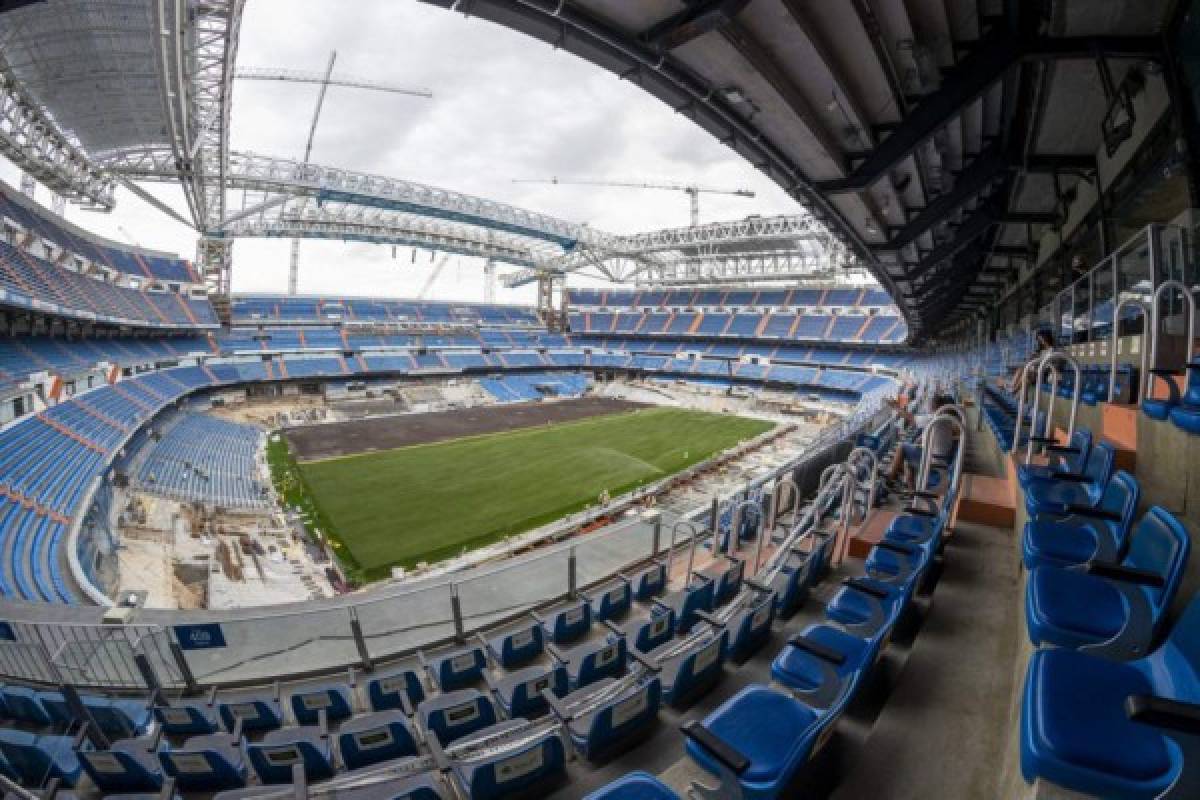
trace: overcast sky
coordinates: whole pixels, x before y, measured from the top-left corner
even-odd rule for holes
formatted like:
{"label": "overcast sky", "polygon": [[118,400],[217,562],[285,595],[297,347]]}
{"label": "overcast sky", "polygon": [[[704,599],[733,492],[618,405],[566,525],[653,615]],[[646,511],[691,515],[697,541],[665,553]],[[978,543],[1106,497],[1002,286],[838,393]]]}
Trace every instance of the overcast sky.
{"label": "overcast sky", "polygon": [[[680,192],[512,184],[514,178],[574,177],[613,180],[690,182],[756,191],[755,199],[702,194],[701,221],[797,212],[797,204],[751,166],[686,119],[632,85],[569,54],[505,28],[410,0],[249,0],[242,28],[239,65],[322,70],[332,49],[338,52],[336,72],[433,90],[433,100],[339,88],[330,89],[316,135],[313,162],[425,182],[522,206],[618,233],[688,224],[688,199]],[[431,271],[431,255],[402,248],[393,260],[391,248],[370,244],[305,241],[301,250],[300,292],[400,296],[415,296]],[[317,86],[240,81],[235,88],[232,122],[233,148],[287,157],[302,157]],[[121,189],[116,212],[105,216],[68,207],[68,219],[109,237],[194,257],[195,234]],[[239,240],[234,251],[234,291],[285,291],[289,247],[285,240]],[[481,260],[453,256],[429,295],[438,299],[482,300]],[[182,211],[181,193],[172,187],[153,187],[156,194]],[[532,288],[511,292],[500,288],[496,299],[532,302]],[[9,163],[0,162],[0,177],[15,185],[19,176]],[[41,187],[37,200],[49,205],[49,193]]]}

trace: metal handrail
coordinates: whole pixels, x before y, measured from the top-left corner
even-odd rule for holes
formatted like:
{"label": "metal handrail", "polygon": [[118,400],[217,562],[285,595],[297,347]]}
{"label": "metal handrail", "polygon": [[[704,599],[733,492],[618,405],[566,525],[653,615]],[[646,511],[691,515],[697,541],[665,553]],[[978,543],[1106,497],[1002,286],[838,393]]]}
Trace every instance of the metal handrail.
{"label": "metal handrail", "polygon": [[958,438],[949,487],[957,487],[960,476],[965,455],[966,432],[967,428],[962,418],[952,411],[948,412],[938,411],[922,433],[922,456],[917,478],[916,486],[918,491],[926,491],[933,454],[930,445],[931,432],[939,425],[952,424],[957,428]]}
{"label": "metal handrail", "polygon": [[1051,430],[1060,372],[1054,362],[1058,360],[1064,362],[1072,368],[1075,377],[1067,434],[1068,439],[1073,435],[1082,388],[1082,371],[1078,363],[1072,356],[1060,351],[1051,351],[1043,357],[1039,363],[1030,430],[1030,435],[1027,442],[1025,464],[1031,464],[1036,431],[1037,415],[1040,409],[1041,386],[1047,368],[1053,369],[1050,398],[1046,415],[1042,428],[1042,438],[1048,438]]}
{"label": "metal handrail", "polygon": [[1168,289],[1177,289],[1183,295],[1188,312],[1188,320],[1187,335],[1188,339],[1186,363],[1190,363],[1194,358],[1196,331],[1196,303],[1191,291],[1181,280],[1169,280],[1162,283],[1156,290],[1154,294],[1152,311],[1151,368],[1154,368],[1157,362],[1161,316],[1161,302],[1162,296]]}
{"label": "metal handrail", "polygon": [[1148,362],[1150,349],[1146,346],[1148,333],[1146,329],[1152,327],[1152,314],[1150,308],[1140,299],[1133,297],[1128,297],[1119,301],[1115,307],[1113,313],[1108,403],[1114,403],[1116,391],[1120,313],[1126,307],[1134,307],[1141,311],[1143,318],[1143,331],[1141,337],[1141,364],[1138,379],[1138,398],[1143,398],[1149,385]]}

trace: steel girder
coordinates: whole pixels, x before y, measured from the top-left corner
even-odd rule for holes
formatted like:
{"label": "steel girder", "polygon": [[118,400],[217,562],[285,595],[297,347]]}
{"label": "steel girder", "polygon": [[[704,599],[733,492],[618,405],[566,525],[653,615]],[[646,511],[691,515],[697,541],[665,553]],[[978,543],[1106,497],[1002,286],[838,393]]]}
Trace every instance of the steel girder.
{"label": "steel girder", "polygon": [[2,61],[0,61],[0,153],[54,192],[82,205],[110,211],[115,206],[115,179],[93,162],[78,146],[65,136],[41,108],[28,97]]}
{"label": "steel girder", "polygon": [[[500,261],[519,266],[532,266],[542,263],[544,256],[515,239],[470,226],[412,215],[341,214],[328,213],[324,209],[304,214],[285,213],[250,217],[235,221],[226,227],[223,235],[233,238],[308,238],[361,241],[415,247]],[[371,209],[355,209],[362,213]]]}

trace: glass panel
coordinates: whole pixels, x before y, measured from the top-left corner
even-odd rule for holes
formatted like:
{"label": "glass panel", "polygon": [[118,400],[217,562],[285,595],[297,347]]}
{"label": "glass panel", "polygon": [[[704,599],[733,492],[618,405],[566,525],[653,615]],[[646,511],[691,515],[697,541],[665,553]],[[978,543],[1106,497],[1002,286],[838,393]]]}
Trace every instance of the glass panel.
{"label": "glass panel", "polygon": [[568,590],[568,567],[569,547],[561,545],[560,549],[502,566],[485,574],[473,577],[457,584],[465,630],[477,630],[490,624],[513,616],[548,600],[565,595]]}
{"label": "glass panel", "polygon": [[1090,277],[1086,276],[1074,284],[1071,319],[1071,333],[1068,342],[1080,343],[1089,341],[1091,324],[1091,298]]}
{"label": "glass panel", "polygon": [[220,622],[226,646],[184,650],[184,656],[198,684],[270,680],[298,672],[313,672],[343,668],[360,662],[352,633],[348,608],[340,607],[321,611],[311,609],[299,612]]}
{"label": "glass panel", "polygon": [[[1118,301],[1129,298],[1141,300],[1149,306],[1153,291],[1153,279],[1148,236],[1143,233],[1126,242],[1115,255],[1116,265],[1116,284]],[[1144,316],[1134,307],[1127,307],[1122,310],[1119,336],[1139,335],[1143,332],[1145,324]]]}
{"label": "glass panel", "polygon": [[1116,260],[1114,256],[1102,262],[1092,273],[1092,328],[1094,341],[1108,340],[1111,334],[1112,318],[1115,302],[1115,268]]}
{"label": "glass panel", "polygon": [[1069,287],[1061,293],[1058,298],[1056,337],[1056,344],[1063,345],[1071,343],[1072,339],[1073,299],[1073,287]]}
{"label": "glass panel", "polygon": [[392,656],[450,638],[454,635],[452,595],[449,583],[399,593],[367,602],[355,607],[367,649],[372,659],[385,659]]}

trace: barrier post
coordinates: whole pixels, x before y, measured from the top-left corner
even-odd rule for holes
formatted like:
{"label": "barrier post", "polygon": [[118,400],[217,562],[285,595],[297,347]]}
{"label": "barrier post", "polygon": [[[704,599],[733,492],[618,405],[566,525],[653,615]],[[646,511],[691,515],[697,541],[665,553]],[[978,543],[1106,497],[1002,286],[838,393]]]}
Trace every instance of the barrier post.
{"label": "barrier post", "polygon": [[661,548],[662,518],[661,512],[655,511],[651,512],[653,519],[653,527],[652,548],[651,557],[656,559],[659,554]]}
{"label": "barrier post", "polygon": [[567,566],[568,568],[568,598],[574,600],[577,595],[577,571],[576,548],[574,545],[569,549]]}
{"label": "barrier post", "polygon": [[461,602],[458,593],[458,587],[457,583],[450,583],[451,597],[451,607],[455,633],[455,639],[458,643],[462,643],[464,639],[464,623],[461,608]]}
{"label": "barrier post", "polygon": [[361,664],[364,670],[369,672],[373,670],[373,663],[370,657],[365,641],[360,621],[357,616],[356,608],[350,605],[349,609],[350,617],[350,625],[352,633]]}
{"label": "barrier post", "polygon": [[184,682],[186,689],[189,694],[195,693],[198,688],[193,674],[180,646],[172,633],[169,637],[169,649]]}

